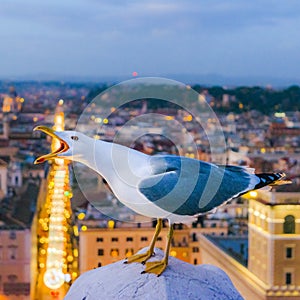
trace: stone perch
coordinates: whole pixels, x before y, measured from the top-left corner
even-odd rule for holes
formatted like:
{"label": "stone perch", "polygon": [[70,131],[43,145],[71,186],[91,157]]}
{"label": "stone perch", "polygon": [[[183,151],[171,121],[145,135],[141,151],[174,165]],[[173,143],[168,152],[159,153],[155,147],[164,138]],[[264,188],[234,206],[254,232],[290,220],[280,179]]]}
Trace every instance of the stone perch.
{"label": "stone perch", "polygon": [[[124,260],[99,268],[89,271],[83,274],[74,282],[64,300],[99,300],[103,299],[108,300],[129,300],[133,299],[150,300],[156,299],[163,300],[199,299],[208,300],[214,299],[219,300],[241,300],[243,299],[232,283],[228,276],[220,269],[211,265],[199,265],[195,266],[184,262],[173,257],[170,257],[168,266],[165,272],[159,277],[153,274],[141,274],[145,266],[140,263],[136,263],[124,264]],[[155,249],[156,255],[150,261],[162,259],[164,253],[159,249]],[[146,252],[147,248],[143,248],[140,253]]]}

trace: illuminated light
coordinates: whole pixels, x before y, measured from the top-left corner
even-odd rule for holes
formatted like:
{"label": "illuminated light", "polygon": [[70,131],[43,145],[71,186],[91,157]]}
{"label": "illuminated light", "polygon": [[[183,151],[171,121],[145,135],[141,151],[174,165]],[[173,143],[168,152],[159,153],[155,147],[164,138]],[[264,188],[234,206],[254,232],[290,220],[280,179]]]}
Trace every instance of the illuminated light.
{"label": "illuminated light", "polygon": [[17,116],[15,114],[12,118],[13,120],[17,120]]}
{"label": "illuminated light", "polygon": [[250,191],[249,194],[252,198],[256,198],[258,194],[256,191]]}
{"label": "illuminated light", "polygon": [[265,218],[267,217],[263,214],[260,214],[260,218],[263,220],[267,219]]}
{"label": "illuminated light", "polygon": [[243,109],[244,105],[241,103],[239,103],[239,109]]}
{"label": "illuminated light", "polygon": [[170,253],[171,256],[176,257],[177,256],[177,252],[174,250],[173,249]]}
{"label": "illuminated light", "polygon": [[64,195],[68,197],[70,195],[70,191],[66,191],[65,190]]}
{"label": "illuminated light", "polygon": [[78,276],[77,272],[72,272],[72,278],[76,278]]}
{"label": "illuminated light", "polygon": [[183,252],[182,256],[185,257],[189,256],[188,255],[188,253],[187,252]]}
{"label": "illuminated light", "polygon": [[101,123],[102,122],[102,118],[98,118],[100,117],[94,119],[96,120],[93,120],[97,123]]}
{"label": "illuminated light", "polygon": [[260,152],[264,154],[265,152],[266,154],[266,149],[265,148],[261,148],[260,151]]}
{"label": "illuminated light", "polygon": [[19,100],[22,104],[25,100],[24,98],[20,98]]}
{"label": "illuminated light", "polygon": [[87,226],[85,225],[84,224],[81,228],[82,231],[86,231],[87,230]]}
{"label": "illuminated light", "polygon": [[59,158],[55,158],[55,163],[59,165],[63,165],[64,163],[64,159]]}
{"label": "illuminated light", "polygon": [[113,229],[115,225],[115,222],[113,220],[109,220],[107,223],[107,225],[109,229]]}
{"label": "illuminated light", "polygon": [[33,122],[37,122],[38,120],[38,118],[37,117],[33,117]]}
{"label": "illuminated light", "polygon": [[190,90],[192,88],[190,87],[192,86],[188,85],[186,86],[187,90]]}
{"label": "illuminated light", "polygon": [[67,273],[66,275],[65,273],[65,282],[67,282],[67,283],[71,281],[71,275]]}
{"label": "illuminated light", "polygon": [[113,112],[117,109],[115,107],[111,107],[110,111],[111,109],[111,112]]}
{"label": "illuminated light", "polygon": [[54,183],[55,182],[51,181],[48,186],[49,188],[53,188],[54,187]]}
{"label": "illuminated light", "polygon": [[72,258],[74,257],[70,255],[68,256],[67,257],[68,262],[72,262],[74,258]]}
{"label": "illuminated light", "polygon": [[40,268],[44,268],[45,266],[45,264],[44,263],[40,263],[39,266]]}
{"label": "illuminated light", "polygon": [[187,122],[191,122],[193,120],[193,116],[192,115],[188,115],[184,117],[183,120]]}
{"label": "illuminated light", "polygon": [[61,98],[58,102],[58,103],[61,107],[64,103],[64,100],[62,99]]}
{"label": "illuminated light", "polygon": [[100,136],[99,135],[95,135],[92,137],[96,140],[100,140]]}
{"label": "illuminated light", "polygon": [[104,120],[103,118],[103,123],[106,124],[108,124],[109,121],[106,117]]}
{"label": "illuminated light", "polygon": [[125,255],[126,257],[127,258],[133,255],[133,252],[130,250],[128,250]]}
{"label": "illuminated light", "polygon": [[51,297],[52,296],[56,298],[59,296],[59,291],[51,291],[50,295],[51,293]]}
{"label": "illuminated light", "polygon": [[259,216],[260,214],[258,211],[254,211],[254,214],[255,216]]}
{"label": "illuminated light", "polygon": [[168,116],[170,115],[166,116],[165,115],[165,120],[171,121],[169,120],[174,120],[174,116]]}
{"label": "illuminated light", "polygon": [[74,257],[78,257],[78,249],[73,249],[73,253]]}
{"label": "illuminated light", "polygon": [[118,257],[119,255],[119,251],[116,249],[112,249],[110,254],[111,254],[112,257]]}
{"label": "illuminated light", "polygon": [[138,75],[138,72],[134,71],[133,73],[132,71],[132,76],[135,77],[139,76]]}
{"label": "illuminated light", "polygon": [[77,217],[79,220],[83,220],[85,217],[85,213],[81,212],[82,213],[79,213]]}
{"label": "illuminated light", "polygon": [[63,130],[61,127],[64,122],[64,119],[62,115],[57,115],[55,118],[55,129],[58,130]]}
{"label": "illuminated light", "polygon": [[287,115],[283,112],[276,112],[275,111],[274,116],[280,118],[285,118],[286,116]]}

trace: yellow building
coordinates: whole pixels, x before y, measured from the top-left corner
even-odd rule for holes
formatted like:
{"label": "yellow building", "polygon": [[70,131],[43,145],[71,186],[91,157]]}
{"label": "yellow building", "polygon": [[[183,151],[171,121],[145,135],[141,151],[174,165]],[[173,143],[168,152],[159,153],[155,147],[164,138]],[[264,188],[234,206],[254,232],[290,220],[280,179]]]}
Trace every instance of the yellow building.
{"label": "yellow building", "polygon": [[251,200],[249,204],[249,262],[248,267],[250,271],[258,277],[270,287],[268,295],[288,295],[297,294],[300,298],[300,193],[268,193],[259,193],[255,200]]}
{"label": "yellow building", "polygon": [[[114,228],[112,221],[108,221],[108,228],[93,228],[88,225],[82,225],[79,237],[79,256],[80,274],[94,268],[103,266],[125,258],[135,253],[141,249],[149,246],[153,235],[155,228],[150,225],[142,227],[134,226],[128,227]],[[226,235],[228,229],[227,222],[219,221],[209,221],[204,228],[198,227],[194,228],[185,226],[178,226],[174,233],[170,254],[180,259],[193,264],[197,264],[201,263],[199,244],[197,236],[200,232],[204,234]],[[166,242],[168,228],[163,228],[155,246],[164,250]],[[88,224],[87,220],[84,224]]]}
{"label": "yellow building", "polygon": [[236,287],[246,299],[286,299],[293,300],[300,299],[300,193],[286,193],[260,191],[251,194],[249,204],[249,236],[248,268],[244,267],[210,241],[203,236],[199,238],[203,262],[215,264],[228,273]]}

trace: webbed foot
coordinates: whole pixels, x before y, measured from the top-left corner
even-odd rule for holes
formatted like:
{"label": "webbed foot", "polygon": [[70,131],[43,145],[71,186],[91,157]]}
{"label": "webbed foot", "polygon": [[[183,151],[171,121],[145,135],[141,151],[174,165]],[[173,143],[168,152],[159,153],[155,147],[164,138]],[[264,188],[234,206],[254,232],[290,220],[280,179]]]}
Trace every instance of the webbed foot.
{"label": "webbed foot", "polygon": [[141,262],[139,263],[145,264],[148,259],[154,254],[152,253],[148,250],[146,253],[131,255],[133,256],[128,257],[124,263]]}
{"label": "webbed foot", "polygon": [[167,266],[167,263],[165,259],[164,259],[160,261],[147,262],[146,265],[146,267],[142,274],[147,273],[152,273],[157,275],[158,276],[159,276],[163,273]]}

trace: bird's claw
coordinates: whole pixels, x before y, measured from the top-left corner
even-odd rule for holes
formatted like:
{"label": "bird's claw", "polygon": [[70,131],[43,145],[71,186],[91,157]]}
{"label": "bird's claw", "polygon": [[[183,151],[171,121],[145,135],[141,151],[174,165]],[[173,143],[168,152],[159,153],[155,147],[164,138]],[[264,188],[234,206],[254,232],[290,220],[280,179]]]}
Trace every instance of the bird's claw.
{"label": "bird's claw", "polygon": [[145,270],[140,274],[151,273],[156,274],[158,277],[163,273],[167,266],[167,262],[164,260],[160,261],[148,262],[147,261],[146,266]]}
{"label": "bird's claw", "polygon": [[145,264],[148,259],[151,258],[152,254],[148,251],[146,253],[140,254],[136,254],[131,256],[127,258],[126,262],[123,263],[126,263],[139,262],[143,264]]}

